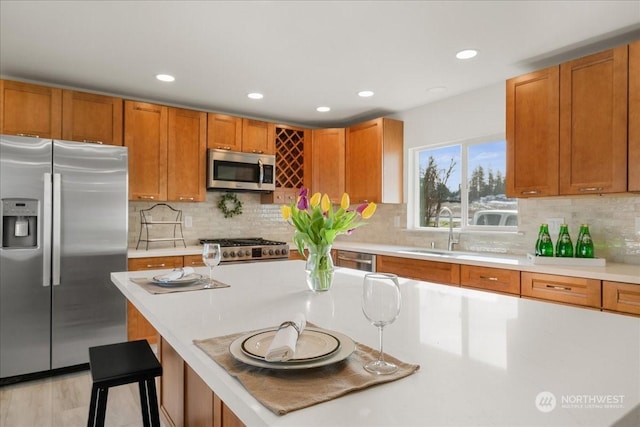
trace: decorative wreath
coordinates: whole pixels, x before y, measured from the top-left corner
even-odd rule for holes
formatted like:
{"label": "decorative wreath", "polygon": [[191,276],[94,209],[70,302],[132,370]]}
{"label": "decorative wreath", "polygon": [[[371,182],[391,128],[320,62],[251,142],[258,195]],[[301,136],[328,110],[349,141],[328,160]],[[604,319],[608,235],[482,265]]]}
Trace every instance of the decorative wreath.
{"label": "decorative wreath", "polygon": [[[242,203],[237,197],[235,193],[225,193],[221,198],[218,204],[218,208],[223,212],[225,218],[233,217],[233,216],[242,214]],[[232,204],[233,208],[231,209],[228,204]]]}

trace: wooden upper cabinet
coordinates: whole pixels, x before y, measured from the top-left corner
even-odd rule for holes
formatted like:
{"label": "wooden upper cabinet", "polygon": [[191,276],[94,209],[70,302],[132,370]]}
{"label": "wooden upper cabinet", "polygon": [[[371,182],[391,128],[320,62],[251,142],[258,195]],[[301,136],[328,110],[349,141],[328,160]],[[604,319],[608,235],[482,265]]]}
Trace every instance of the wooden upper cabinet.
{"label": "wooden upper cabinet", "polygon": [[628,46],[619,47],[562,64],[560,64],[560,144],[559,191],[561,195],[623,192],[627,191],[627,152]]}
{"label": "wooden upper cabinet", "polygon": [[62,139],[62,89],[6,80],[0,80],[0,133],[4,134],[56,139]]}
{"label": "wooden upper cabinet", "polygon": [[164,106],[127,100],[125,104],[125,144],[128,148],[129,164],[129,200],[167,201],[167,137],[168,107]]}
{"label": "wooden upper cabinet", "polygon": [[628,152],[629,156],[628,163],[628,191],[640,192],[640,41],[635,41],[629,45],[629,83],[628,92],[629,96],[628,107]]}
{"label": "wooden upper cabinet", "polygon": [[242,120],[242,151],[245,152],[261,154],[275,154],[275,124],[267,122],[244,118]]}
{"label": "wooden upper cabinet", "polygon": [[242,118],[228,115],[208,113],[207,118],[207,147],[211,149],[220,149],[234,151],[242,151]]}
{"label": "wooden upper cabinet", "polygon": [[555,66],[511,79],[506,81],[506,127],[507,151],[506,194],[510,197],[554,196],[558,194],[559,140],[559,67]]}
{"label": "wooden upper cabinet", "polygon": [[63,90],[62,107],[62,139],[72,141],[87,142],[120,146],[123,145],[123,100],[118,98],[68,90]]}
{"label": "wooden upper cabinet", "polygon": [[206,138],[207,126],[207,113],[175,108],[168,108],[168,117],[167,199],[168,201],[206,201],[206,156],[207,142]]}
{"label": "wooden upper cabinet", "polygon": [[352,203],[372,202],[381,203],[403,203],[403,122],[386,118],[379,118],[352,126],[346,129],[345,187],[350,196]]}
{"label": "wooden upper cabinet", "polygon": [[316,129],[312,130],[312,138],[311,159],[312,165],[310,190],[314,193],[319,192],[328,195],[333,203],[339,203],[345,190],[345,128],[329,128],[327,129]]}

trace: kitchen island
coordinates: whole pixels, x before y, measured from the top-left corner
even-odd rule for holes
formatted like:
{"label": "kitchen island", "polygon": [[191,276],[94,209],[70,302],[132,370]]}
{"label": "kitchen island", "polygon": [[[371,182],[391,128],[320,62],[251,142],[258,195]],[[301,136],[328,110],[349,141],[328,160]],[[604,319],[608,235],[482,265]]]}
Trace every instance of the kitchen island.
{"label": "kitchen island", "polygon": [[[347,269],[337,269],[333,287],[328,293],[314,294],[306,289],[303,261],[269,262],[218,266],[214,271],[216,279],[229,284],[229,288],[153,295],[128,279],[154,276],[162,271],[121,272],[112,274],[112,281],[151,323],[162,337],[242,422],[249,426],[324,426],[523,425],[602,425],[640,426],[640,318],[524,299],[516,297],[405,279],[401,279],[403,306],[399,318],[385,329],[385,351],[403,361],[421,366],[419,372],[397,381],[377,386],[282,416],[275,415],[251,396],[242,385],[193,344],[193,339],[203,339],[276,326],[297,312],[303,312],[309,321],[320,327],[344,333],[356,341],[376,348],[378,331],[366,321],[359,307],[363,272]],[[207,274],[206,268],[197,268],[198,273]]]}

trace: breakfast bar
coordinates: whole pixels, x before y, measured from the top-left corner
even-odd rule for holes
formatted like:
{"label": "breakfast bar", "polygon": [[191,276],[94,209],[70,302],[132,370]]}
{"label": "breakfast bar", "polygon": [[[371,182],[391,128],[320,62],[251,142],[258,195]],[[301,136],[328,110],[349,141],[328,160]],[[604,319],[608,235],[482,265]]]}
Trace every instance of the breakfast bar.
{"label": "breakfast bar", "polygon": [[[364,272],[337,267],[332,288],[325,293],[313,293],[307,288],[303,261],[273,261],[258,263],[222,265],[214,269],[214,278],[230,286],[225,288],[153,294],[130,279],[150,278],[168,270],[111,273],[112,282],[158,331],[162,343],[166,343],[241,422],[248,426],[413,426],[473,425],[516,426],[523,425],[568,426],[597,425],[640,426],[640,318],[480,291],[401,278],[402,307],[397,321],[385,327],[384,351],[405,364],[420,365],[417,371],[401,379],[377,385],[282,415],[277,415],[259,402],[242,384],[193,342],[274,327],[302,312],[312,325],[350,337],[359,346],[378,349],[378,330],[367,321],[361,310],[361,297]],[[207,276],[208,269],[199,266],[195,272]],[[172,394],[183,395],[179,390],[171,390]],[[286,379],[287,371],[277,375]]]}

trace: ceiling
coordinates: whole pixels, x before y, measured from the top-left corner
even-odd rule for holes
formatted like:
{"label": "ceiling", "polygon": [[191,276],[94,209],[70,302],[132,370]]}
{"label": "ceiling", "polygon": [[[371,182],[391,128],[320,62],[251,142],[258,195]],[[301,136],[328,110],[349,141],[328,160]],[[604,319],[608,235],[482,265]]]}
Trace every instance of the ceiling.
{"label": "ceiling", "polygon": [[[503,81],[507,78],[635,39],[640,39],[640,1],[566,1],[16,1],[0,0],[0,75],[7,78],[75,88],[168,104],[315,127],[344,126],[364,119],[395,113]],[[454,58],[457,51],[467,48],[479,49],[479,56],[465,62]],[[160,72],[176,76],[173,83],[161,83],[153,77]],[[364,88],[376,92],[371,98],[359,98],[356,93]],[[247,99],[248,92],[263,92],[262,100]],[[329,106],[332,110],[323,114],[316,111],[317,106]],[[442,92],[428,90],[445,86]]]}

